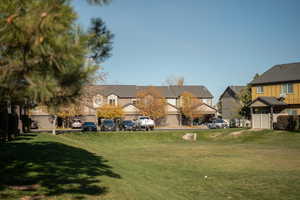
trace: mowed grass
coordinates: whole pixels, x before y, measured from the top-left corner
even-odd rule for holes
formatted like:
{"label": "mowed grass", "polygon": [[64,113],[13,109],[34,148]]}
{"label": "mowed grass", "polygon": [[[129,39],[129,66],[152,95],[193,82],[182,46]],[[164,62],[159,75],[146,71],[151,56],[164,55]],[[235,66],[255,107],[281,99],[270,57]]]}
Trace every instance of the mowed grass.
{"label": "mowed grass", "polygon": [[269,200],[292,200],[300,199],[300,132],[268,131],[247,132],[238,136],[233,136],[229,134],[240,129],[225,129],[223,130],[211,130],[195,131],[198,137],[196,142],[184,141],[180,138],[188,131],[121,132],[105,133],[68,133],[55,136],[45,133],[29,136],[24,136],[11,143],[0,145],[0,199],[20,199],[26,197],[33,199],[60,199],[64,200],[73,199],[144,200],[152,199],[159,200],[183,200],[187,199],[204,200],[244,199]]}

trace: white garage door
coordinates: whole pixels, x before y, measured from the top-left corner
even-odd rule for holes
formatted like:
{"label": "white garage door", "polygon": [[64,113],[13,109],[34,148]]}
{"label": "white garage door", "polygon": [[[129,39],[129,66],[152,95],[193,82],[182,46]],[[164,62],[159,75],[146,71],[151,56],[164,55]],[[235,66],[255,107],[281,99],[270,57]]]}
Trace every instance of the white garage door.
{"label": "white garage door", "polygon": [[271,128],[270,125],[270,114],[253,114],[252,117],[252,128],[266,129],[270,129]]}

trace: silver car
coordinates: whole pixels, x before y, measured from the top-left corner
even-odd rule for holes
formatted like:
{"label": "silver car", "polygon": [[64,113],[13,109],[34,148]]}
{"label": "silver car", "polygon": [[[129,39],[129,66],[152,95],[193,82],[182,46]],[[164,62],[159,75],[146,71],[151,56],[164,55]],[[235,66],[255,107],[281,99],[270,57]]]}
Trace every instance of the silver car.
{"label": "silver car", "polygon": [[228,128],[229,126],[227,122],[222,119],[216,119],[214,120],[210,123],[208,123],[208,128],[212,129],[223,128]]}

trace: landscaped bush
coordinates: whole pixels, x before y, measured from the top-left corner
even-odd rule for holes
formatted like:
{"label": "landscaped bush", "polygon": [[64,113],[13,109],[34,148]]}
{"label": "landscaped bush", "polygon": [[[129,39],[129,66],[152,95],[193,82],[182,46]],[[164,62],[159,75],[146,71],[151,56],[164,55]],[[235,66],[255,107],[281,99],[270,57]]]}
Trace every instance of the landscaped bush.
{"label": "landscaped bush", "polygon": [[278,130],[300,130],[300,116],[283,115],[277,118],[277,123],[276,123],[274,128]]}

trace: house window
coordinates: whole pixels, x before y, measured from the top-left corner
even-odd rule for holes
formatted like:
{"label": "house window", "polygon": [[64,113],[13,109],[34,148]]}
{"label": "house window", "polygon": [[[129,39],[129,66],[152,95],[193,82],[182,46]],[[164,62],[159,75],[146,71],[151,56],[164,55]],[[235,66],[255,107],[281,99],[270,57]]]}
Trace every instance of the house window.
{"label": "house window", "polygon": [[286,84],[282,84],[281,87],[281,94],[288,94],[293,93],[293,84],[292,83],[288,83]]}
{"label": "house window", "polygon": [[117,106],[118,104],[118,97],[116,95],[112,94],[113,95],[109,95],[107,99],[108,99],[108,104],[111,105]]}
{"label": "house window", "polygon": [[256,93],[259,94],[265,93],[264,92],[264,87],[262,86],[257,86],[256,89]]}
{"label": "house window", "polygon": [[116,103],[115,99],[109,99],[109,104],[112,105],[116,105]]}

